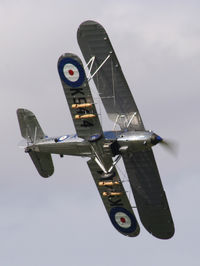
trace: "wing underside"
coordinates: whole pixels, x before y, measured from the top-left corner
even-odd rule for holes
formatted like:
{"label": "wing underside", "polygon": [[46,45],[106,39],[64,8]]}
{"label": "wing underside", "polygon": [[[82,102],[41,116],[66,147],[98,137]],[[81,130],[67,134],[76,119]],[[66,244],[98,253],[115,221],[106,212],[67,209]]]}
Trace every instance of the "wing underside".
{"label": "wing underside", "polygon": [[163,239],[167,239],[172,237],[174,233],[174,226],[167,200],[161,181],[154,157],[152,150],[149,150],[132,153],[128,153],[123,155],[123,159],[135,200],[140,217],[141,221],[146,229],[152,234],[156,237]]}
{"label": "wing underside", "polygon": [[93,73],[97,72],[93,78],[99,94],[102,100],[103,104],[110,119],[117,124],[123,129],[128,127],[128,130],[144,130],[144,126],[137,107],[134,100],[127,83],[122,71],[120,65],[105,29],[101,25],[96,22],[92,21],[86,21],[80,25],[77,35],[78,42],[81,50],[86,62],[89,62],[91,59]]}
{"label": "wing underside", "polygon": [[[134,237],[138,235],[140,231],[139,226],[136,219],[129,201],[118,174],[116,168],[113,169],[114,175],[112,178],[106,180],[101,178],[102,171],[97,164],[93,159],[88,161],[88,165],[94,180],[107,212],[112,223],[115,228],[121,233],[127,236]],[[107,159],[112,161],[111,157]]]}
{"label": "wing underside", "polygon": [[78,136],[85,139],[89,138],[95,134],[100,135],[102,134],[102,130],[101,126],[96,109],[93,99],[85,73],[82,63],[79,57],[70,53],[68,53],[61,56],[58,61],[58,70],[64,91],[69,107],[72,117],[76,131]]}

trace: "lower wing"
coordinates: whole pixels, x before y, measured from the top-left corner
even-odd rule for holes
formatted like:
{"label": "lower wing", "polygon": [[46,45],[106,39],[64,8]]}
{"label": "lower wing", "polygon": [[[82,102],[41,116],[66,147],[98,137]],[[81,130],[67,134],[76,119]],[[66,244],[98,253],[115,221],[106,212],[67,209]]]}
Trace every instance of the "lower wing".
{"label": "lower wing", "polygon": [[102,132],[101,124],[100,123],[94,102],[82,63],[79,57],[75,55],[70,53],[66,53],[59,58],[58,63],[58,70],[62,85],[64,90],[65,96],[67,100],[74,124],[78,137],[86,139],[90,139],[90,137],[95,136],[101,136]]}
{"label": "lower wing", "polygon": [[[95,182],[98,190],[103,202],[110,219],[114,227],[122,234],[130,237],[134,237],[138,235],[140,231],[140,229],[125,191],[121,182],[118,174],[116,168],[113,168],[114,175],[109,178],[105,179],[101,179],[102,171],[101,169],[93,159],[88,161],[88,165]],[[111,157],[107,160],[112,160]]]}

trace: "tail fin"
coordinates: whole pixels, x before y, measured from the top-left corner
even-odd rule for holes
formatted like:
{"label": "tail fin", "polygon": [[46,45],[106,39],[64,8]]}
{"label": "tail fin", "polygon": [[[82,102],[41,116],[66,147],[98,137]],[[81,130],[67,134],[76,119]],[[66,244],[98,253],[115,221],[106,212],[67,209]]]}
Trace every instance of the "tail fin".
{"label": "tail fin", "polygon": [[35,143],[36,141],[44,138],[45,136],[45,135],[40,126],[34,114],[30,111],[26,109],[18,109],[17,112],[18,119],[20,127],[22,137],[26,139],[29,142]]}
{"label": "tail fin", "polygon": [[[34,114],[30,111],[26,109],[18,109],[17,111],[17,115],[21,132],[22,137],[26,139],[28,144],[33,144],[33,145],[38,142],[37,141],[42,139],[46,137],[36,118]],[[43,177],[48,177],[52,175],[54,171],[54,168],[51,155],[50,153],[45,153],[33,151],[30,147],[30,149],[26,149],[28,152],[39,174]]]}

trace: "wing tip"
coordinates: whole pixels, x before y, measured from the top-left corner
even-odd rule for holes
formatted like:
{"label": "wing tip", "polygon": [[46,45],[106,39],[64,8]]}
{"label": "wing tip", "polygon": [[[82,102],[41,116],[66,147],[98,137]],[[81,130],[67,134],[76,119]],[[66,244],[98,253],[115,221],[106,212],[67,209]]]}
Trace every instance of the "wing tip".
{"label": "wing tip", "polygon": [[77,32],[77,41],[78,39],[78,42],[81,37],[82,33],[84,30],[84,28],[91,27],[96,27],[101,28],[105,31],[104,27],[98,22],[93,20],[87,20],[83,22],[79,25]]}
{"label": "wing tip", "polygon": [[76,60],[80,62],[82,62],[78,55],[77,55],[73,53],[65,53],[61,55],[58,60],[58,64],[62,59],[67,58],[71,58]]}
{"label": "wing tip", "polygon": [[29,110],[24,108],[18,108],[16,111],[17,114],[21,114],[26,112],[27,113],[33,113]]}
{"label": "wing tip", "polygon": [[167,240],[173,237],[175,233],[175,230],[173,222],[172,223],[170,227],[168,224],[168,228],[164,228],[160,230],[157,228],[150,228],[146,226],[143,224],[145,228],[150,234],[159,239],[166,240]]}

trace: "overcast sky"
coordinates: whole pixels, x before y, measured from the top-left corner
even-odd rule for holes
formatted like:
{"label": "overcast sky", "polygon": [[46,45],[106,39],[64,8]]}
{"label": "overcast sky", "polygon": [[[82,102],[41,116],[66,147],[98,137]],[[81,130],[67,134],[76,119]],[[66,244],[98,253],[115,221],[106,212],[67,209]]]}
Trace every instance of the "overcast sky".
{"label": "overcast sky", "polygon": [[[200,198],[199,193],[200,182],[199,149],[200,128],[199,124],[200,44],[200,2],[195,0],[185,1],[142,1],[136,0],[102,1],[32,0],[0,0],[0,83],[1,93],[0,102],[1,142],[0,215],[0,266],[46,266],[83,265],[108,266],[157,265],[167,266],[171,265],[192,266],[199,265],[200,214],[199,209]],[[118,233],[112,225],[106,213],[85,160],[81,158],[53,156],[55,172],[51,178],[44,179],[38,175],[28,155],[16,146],[21,139],[16,113],[16,108],[23,107],[29,109],[35,113],[43,129],[49,136],[61,135],[75,131],[57,71],[57,61],[60,55],[66,52],[73,52],[82,57],[76,39],[76,32],[80,23],[89,19],[97,20],[106,28],[143,119],[146,128],[153,130],[164,138],[175,139],[179,144],[179,155],[176,159],[159,146],[153,148],[174,221],[176,230],[174,237],[166,241],[154,238],[141,226],[141,234],[135,238],[129,238]],[[104,115],[102,123],[104,127],[112,126]],[[95,86],[92,89],[95,94]]]}

